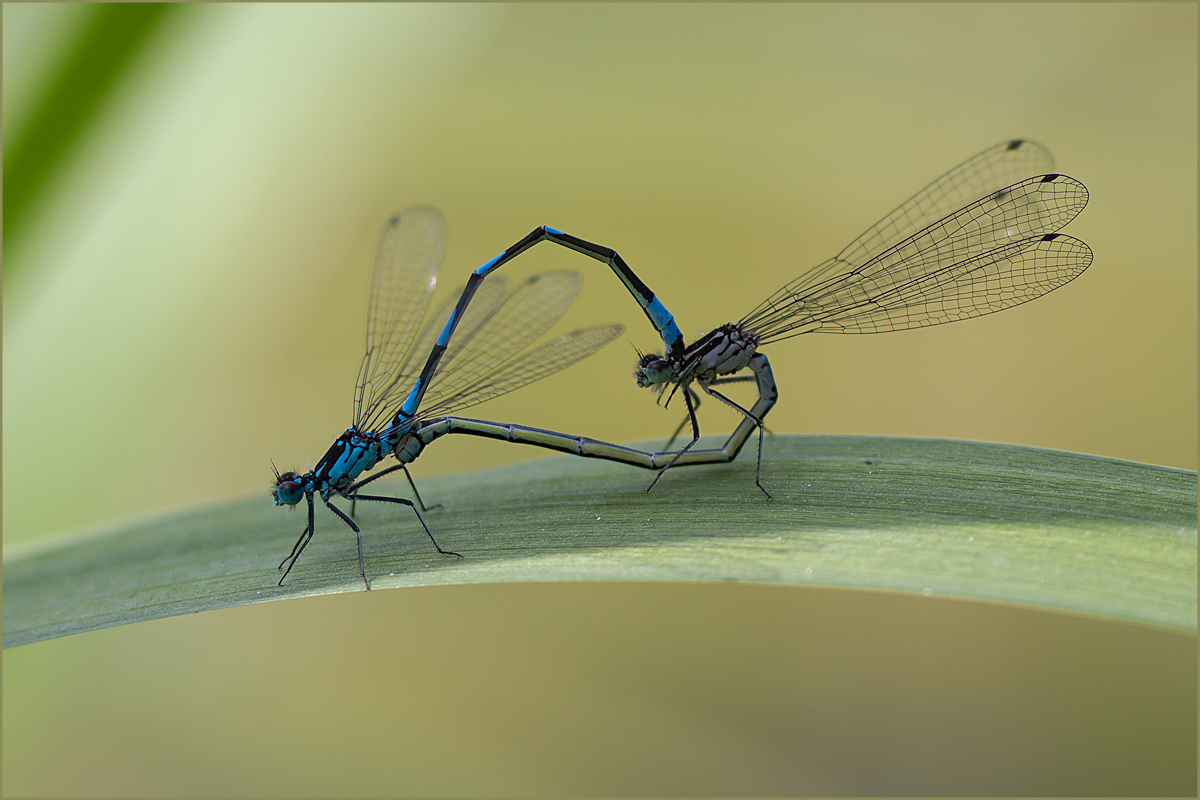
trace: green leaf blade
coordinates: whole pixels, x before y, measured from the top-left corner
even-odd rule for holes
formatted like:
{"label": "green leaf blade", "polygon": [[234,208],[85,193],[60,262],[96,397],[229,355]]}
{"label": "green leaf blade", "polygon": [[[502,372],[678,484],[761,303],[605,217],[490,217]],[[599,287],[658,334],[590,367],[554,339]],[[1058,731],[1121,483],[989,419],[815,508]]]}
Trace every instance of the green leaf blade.
{"label": "green leaf blade", "polygon": [[[1196,631],[1196,473],[1093,456],[987,443],[876,437],[774,436],[766,444],[762,475],[774,498],[768,501],[754,486],[751,453],[732,464],[672,470],[647,494],[651,473],[629,467],[562,456],[499,469],[420,481],[425,501],[447,505],[425,518],[443,546],[464,553],[462,560],[437,554],[409,512],[359,503],[367,570],[373,589],[423,585],[529,581],[746,581],[906,592],[1017,604]],[[276,510],[265,495],[156,517],[4,552],[4,647],[130,622],[297,596],[361,590],[353,534],[324,509],[317,511],[317,534],[282,588],[275,568],[304,526],[304,515]],[[407,494],[407,487],[390,485],[387,492]]]}

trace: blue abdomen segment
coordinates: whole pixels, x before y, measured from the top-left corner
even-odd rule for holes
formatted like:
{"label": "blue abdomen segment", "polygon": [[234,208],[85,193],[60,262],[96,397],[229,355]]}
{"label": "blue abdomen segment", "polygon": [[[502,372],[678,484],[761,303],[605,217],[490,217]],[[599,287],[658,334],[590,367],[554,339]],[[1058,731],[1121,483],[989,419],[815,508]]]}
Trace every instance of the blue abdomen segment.
{"label": "blue abdomen segment", "polygon": [[393,425],[405,418],[410,419],[415,416],[418,407],[424,393],[424,388],[419,380],[414,385],[408,396],[405,400],[393,421]]}
{"label": "blue abdomen segment", "polygon": [[504,259],[508,252],[507,250],[506,250],[486,262],[475,270],[475,274],[486,277],[499,262]]}
{"label": "blue abdomen segment", "polygon": [[627,265],[615,250],[580,239],[548,226],[543,226],[536,229],[514,245],[477,268],[472,275],[472,279],[485,277],[516,256],[540,242],[548,240],[608,264],[635,298],[663,340],[668,354],[681,355],[684,348],[683,336],[672,316],[654,294]]}
{"label": "blue abdomen segment", "polygon": [[442,357],[446,351],[450,340],[467,306],[484,278],[477,272],[471,275],[455,307],[439,335],[419,376],[391,423],[390,429],[404,433],[416,413]]}
{"label": "blue abdomen segment", "polygon": [[675,322],[672,315],[655,296],[645,308],[646,314],[659,332],[670,353],[677,348],[682,349],[684,345],[682,333]]}

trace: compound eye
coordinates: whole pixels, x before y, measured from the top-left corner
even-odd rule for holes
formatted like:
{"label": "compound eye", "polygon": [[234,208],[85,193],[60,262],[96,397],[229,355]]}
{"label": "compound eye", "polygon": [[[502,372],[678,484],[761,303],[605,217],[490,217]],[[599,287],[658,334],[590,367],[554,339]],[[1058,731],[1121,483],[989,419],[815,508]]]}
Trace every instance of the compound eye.
{"label": "compound eye", "polygon": [[279,476],[277,483],[272,492],[275,505],[296,505],[303,497],[303,489],[297,473],[289,472]]}
{"label": "compound eye", "polygon": [[639,361],[635,373],[638,386],[644,388],[648,386],[665,384],[670,378],[672,374],[670,362],[658,354],[650,354],[642,357]]}

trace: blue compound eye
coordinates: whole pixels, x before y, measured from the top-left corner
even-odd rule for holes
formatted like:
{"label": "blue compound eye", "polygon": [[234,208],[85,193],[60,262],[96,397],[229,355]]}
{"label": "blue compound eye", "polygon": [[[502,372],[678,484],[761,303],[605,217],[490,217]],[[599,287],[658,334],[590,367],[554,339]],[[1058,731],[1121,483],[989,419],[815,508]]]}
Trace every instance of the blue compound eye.
{"label": "blue compound eye", "polygon": [[275,505],[296,505],[304,496],[298,473],[290,472],[279,476],[277,483],[272,492]]}
{"label": "blue compound eye", "polygon": [[669,380],[672,374],[670,363],[660,355],[650,354],[642,357],[639,361],[635,373],[638,386],[644,388],[648,386],[664,384]]}

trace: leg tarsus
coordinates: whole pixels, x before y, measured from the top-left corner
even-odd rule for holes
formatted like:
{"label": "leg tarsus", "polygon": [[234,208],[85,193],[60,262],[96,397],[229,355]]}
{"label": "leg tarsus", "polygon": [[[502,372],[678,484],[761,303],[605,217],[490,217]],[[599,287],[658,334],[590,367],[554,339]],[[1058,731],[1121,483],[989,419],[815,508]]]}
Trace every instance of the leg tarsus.
{"label": "leg tarsus", "polygon": [[679,424],[663,447],[664,452],[669,450],[689,420],[686,416]]}
{"label": "leg tarsus", "polygon": [[293,547],[291,555],[283,560],[277,569],[282,569],[284,564],[288,563],[287,569],[281,577],[277,585],[282,586],[283,581],[288,575],[315,532],[315,523],[314,506],[312,494],[308,492],[307,496],[308,506],[308,522],[304,531]]}
{"label": "leg tarsus", "polygon": [[[664,447],[664,451],[669,451],[672,445],[684,427],[689,422],[689,417],[685,417],[677,427]],[[695,409],[699,409],[701,402],[700,398],[689,385],[687,391],[693,400]]]}
{"label": "leg tarsus", "polygon": [[691,423],[693,436],[692,440],[671,459],[657,474],[651,483],[645,490],[649,492],[666,471],[685,453],[695,444],[699,441],[700,436],[698,422],[696,418],[691,398],[692,391],[689,385],[684,393],[685,403],[687,407],[689,419]]}
{"label": "leg tarsus", "polygon": [[360,566],[360,573],[363,579],[367,591],[371,590],[369,582],[365,574],[365,568],[363,558],[361,530],[356,530],[357,547]]}
{"label": "leg tarsus", "polygon": [[756,424],[759,430],[758,454],[756,464],[755,485],[766,495],[768,499],[772,498],[771,494],[761,485],[760,477],[764,426],[761,419],[720,393],[701,383],[703,390],[740,412]]}
{"label": "leg tarsus", "polygon": [[310,533],[310,528],[306,525],[300,536],[295,543],[289,556],[282,560],[278,566],[277,571],[283,569],[284,564],[298,555],[298,551],[302,549],[301,541],[303,543]]}
{"label": "leg tarsus", "polygon": [[352,503],[351,512],[351,517],[354,517],[355,501],[358,491],[364,486],[386,475],[398,470],[403,471],[417,499],[422,511],[430,511],[445,508],[441,503],[426,507],[405,464],[396,464],[355,483],[345,490],[344,495],[350,498]]}
{"label": "leg tarsus", "polygon": [[403,471],[407,479],[422,510],[428,512],[437,509],[444,510],[444,506],[440,503],[432,505],[427,508],[424,503],[406,466],[402,465]]}
{"label": "leg tarsus", "polygon": [[356,497],[364,500],[382,502],[405,505],[413,510],[430,540],[440,554],[456,556],[461,559],[463,555],[454,551],[445,550],[439,545],[418,511],[415,503],[404,498],[399,498],[383,496],[360,495]]}
{"label": "leg tarsus", "polygon": [[756,486],[762,490],[766,496],[768,500],[772,499],[772,495],[762,485],[760,481],[760,475],[763,440],[763,433],[764,427],[760,421],[758,422],[759,432],[759,438],[755,480]]}
{"label": "leg tarsus", "polygon": [[328,499],[323,497],[323,500],[329,509],[345,522],[356,534],[358,557],[360,565],[360,573],[367,591],[371,589],[368,579],[366,578],[362,547],[361,529],[343,512],[338,508]]}

